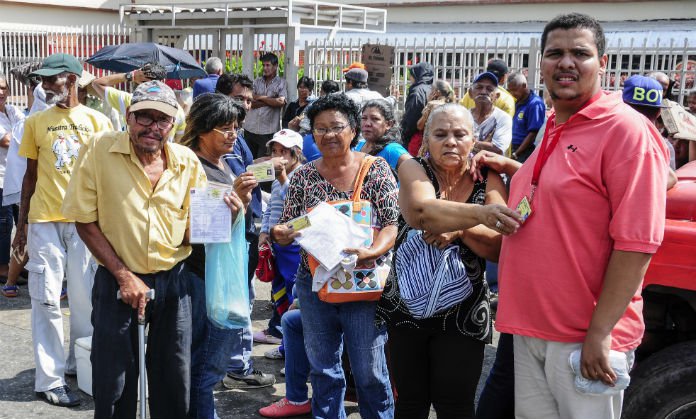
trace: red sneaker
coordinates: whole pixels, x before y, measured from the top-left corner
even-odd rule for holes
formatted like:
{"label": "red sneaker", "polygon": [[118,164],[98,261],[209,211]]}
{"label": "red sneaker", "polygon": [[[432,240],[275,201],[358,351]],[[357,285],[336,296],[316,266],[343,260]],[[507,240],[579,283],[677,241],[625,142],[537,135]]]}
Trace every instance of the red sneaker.
{"label": "red sneaker", "polygon": [[299,405],[291,404],[286,397],[276,402],[259,410],[259,415],[270,418],[283,418],[297,416],[306,415],[311,413],[311,402],[309,401]]}

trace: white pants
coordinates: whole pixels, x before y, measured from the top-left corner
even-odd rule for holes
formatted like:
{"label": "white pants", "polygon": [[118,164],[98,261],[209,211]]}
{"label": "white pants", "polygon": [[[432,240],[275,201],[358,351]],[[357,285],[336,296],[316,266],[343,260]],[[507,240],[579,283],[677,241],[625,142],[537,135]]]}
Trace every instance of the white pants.
{"label": "white pants", "polygon": [[[36,367],[35,391],[42,392],[65,384],[64,377],[65,372],[75,373],[76,369],[74,350],[75,339],[92,335],[91,314],[91,294],[96,266],[89,251],[78,235],[74,223],[48,223],[31,223],[28,227],[27,246],[29,258],[26,268],[29,273],[29,292],[31,299],[32,334]],[[70,314],[70,339],[68,356],[66,361],[63,344],[64,340],[62,313],[60,307],[60,296],[63,278],[67,278]]]}
{"label": "white pants", "polygon": [[[582,347],[582,343],[563,343],[548,341],[530,337],[514,335],[515,403],[515,418],[520,419],[620,419],[624,392],[616,396],[585,395],[576,391],[574,385],[574,374],[570,368],[569,357],[572,352]],[[627,352],[629,366],[632,366],[634,359],[634,351]]]}

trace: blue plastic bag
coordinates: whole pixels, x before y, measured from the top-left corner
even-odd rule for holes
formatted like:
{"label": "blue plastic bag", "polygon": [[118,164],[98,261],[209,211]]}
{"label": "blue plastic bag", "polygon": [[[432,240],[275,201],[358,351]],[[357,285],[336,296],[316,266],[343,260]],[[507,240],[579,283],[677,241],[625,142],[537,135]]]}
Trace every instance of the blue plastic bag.
{"label": "blue plastic bag", "polygon": [[250,313],[248,275],[248,248],[245,236],[245,217],[241,210],[232,226],[232,240],[228,243],[213,243],[205,245],[206,256],[205,275],[206,305],[208,318],[217,327],[227,329],[234,329],[250,327]]}

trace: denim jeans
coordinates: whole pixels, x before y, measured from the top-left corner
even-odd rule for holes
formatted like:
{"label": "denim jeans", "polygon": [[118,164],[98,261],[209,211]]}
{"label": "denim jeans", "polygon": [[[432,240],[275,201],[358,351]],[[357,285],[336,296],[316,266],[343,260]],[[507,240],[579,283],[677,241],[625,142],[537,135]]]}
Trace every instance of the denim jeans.
{"label": "denim jeans", "polygon": [[308,400],[308,390],[307,381],[310,371],[310,366],[305,349],[304,337],[300,310],[290,310],[285,313],[281,319],[281,323],[283,331],[283,343],[285,347],[285,366],[286,388],[286,398],[290,401],[298,403],[304,402]]}
{"label": "denim jeans", "polygon": [[[146,315],[148,334],[146,359],[149,411],[151,418],[186,418],[189,408],[190,386],[191,311],[189,291],[190,276],[181,262],[170,270],[153,274],[137,275],[149,287],[155,289],[155,300],[147,304]],[[119,287],[113,275],[101,265],[96,272],[92,296],[94,331],[91,356],[95,418],[136,418],[138,379],[138,331],[136,310],[116,298]]]}
{"label": "denim jeans", "polygon": [[[252,350],[253,338],[251,327],[242,329],[232,329],[233,336],[230,344],[229,359],[227,366],[227,372],[244,375],[250,374],[253,370]],[[253,303],[255,296],[255,292],[252,275],[249,279],[249,294],[250,314],[253,309]]]}
{"label": "denim jeans", "polygon": [[485,277],[488,284],[491,292],[498,292],[498,264],[486,260],[486,275]]}
{"label": "denim jeans", "polygon": [[215,410],[213,392],[214,386],[222,380],[226,373],[225,369],[228,357],[239,334],[236,330],[218,328],[209,321],[206,310],[205,285],[204,280],[192,273],[191,278],[192,326],[191,369],[191,384],[189,417],[197,419],[214,419],[218,417]]}
{"label": "denim jeans", "polygon": [[312,403],[312,413],[315,418],[341,419],[346,417],[343,401],[346,387],[344,373],[341,364],[341,359],[344,343],[348,354],[355,379],[359,402],[359,411],[363,419],[390,418],[394,417],[394,401],[388,374],[384,349],[387,338],[386,328],[378,328],[374,325],[376,302],[358,302],[338,304],[325,303],[319,299],[317,293],[311,291],[311,274],[300,266],[297,276],[297,293],[301,306],[301,315],[306,349],[311,371],[310,375],[313,392]]}
{"label": "denim jeans", "polygon": [[514,354],[513,335],[504,333],[501,333],[498,343],[495,360],[479,399],[476,414],[476,419],[512,419],[515,417],[514,412]]}
{"label": "denim jeans", "polygon": [[0,187],[0,265],[5,265],[9,264],[10,258],[10,254],[11,236],[14,223],[13,216],[13,205],[2,206],[2,197],[3,189]]}

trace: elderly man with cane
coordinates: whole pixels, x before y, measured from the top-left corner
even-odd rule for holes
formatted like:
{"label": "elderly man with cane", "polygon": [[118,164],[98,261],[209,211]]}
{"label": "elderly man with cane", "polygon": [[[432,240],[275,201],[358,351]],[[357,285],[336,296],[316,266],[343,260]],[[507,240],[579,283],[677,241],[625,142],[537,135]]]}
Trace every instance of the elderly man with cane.
{"label": "elderly man with cane", "polygon": [[[63,206],[63,213],[76,220],[78,232],[100,264],[95,277],[92,320],[94,327],[91,355],[96,418],[111,417],[135,417],[138,368],[136,362],[136,340],[138,316],[149,324],[147,364],[150,416],[164,418],[185,418],[189,407],[191,327],[191,311],[189,291],[189,273],[182,262],[191,252],[188,240],[189,189],[206,185],[206,177],[196,155],[186,147],[166,141],[177,113],[177,104],[174,92],[160,81],[143,82],[135,91],[126,118],[127,132],[106,132],[98,135],[80,157]],[[155,289],[154,300],[148,305],[148,291]]]}

